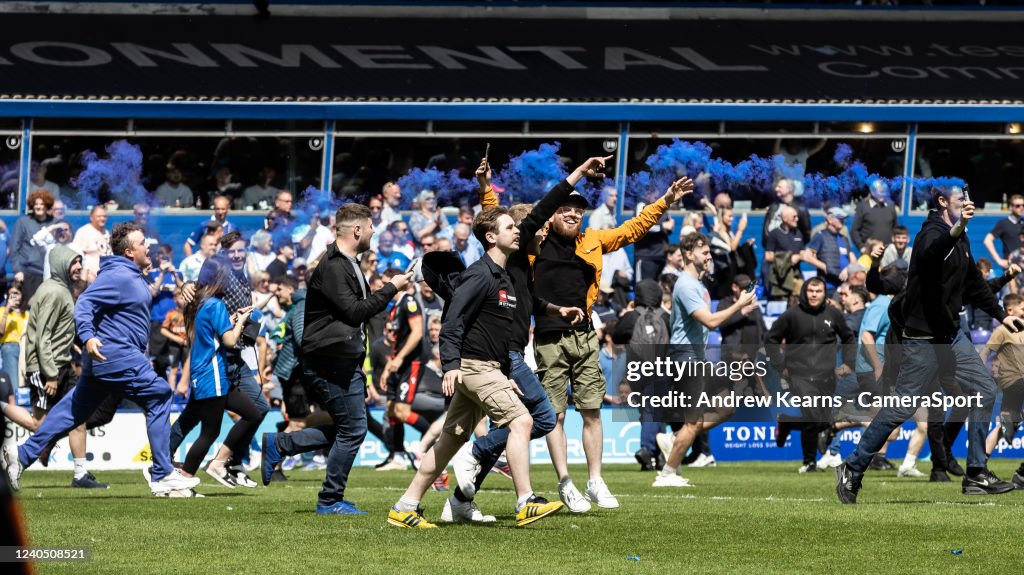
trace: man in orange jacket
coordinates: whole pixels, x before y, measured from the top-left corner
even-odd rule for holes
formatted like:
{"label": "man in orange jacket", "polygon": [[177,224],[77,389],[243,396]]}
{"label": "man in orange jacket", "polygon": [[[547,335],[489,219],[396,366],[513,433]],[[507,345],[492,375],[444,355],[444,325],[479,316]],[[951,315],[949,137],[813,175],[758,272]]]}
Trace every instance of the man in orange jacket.
{"label": "man in orange jacket", "polygon": [[[564,318],[536,313],[534,339],[538,375],[557,414],[556,428],[547,436],[547,443],[559,481],[559,497],[573,513],[583,513],[590,509],[590,501],[603,508],[617,508],[619,504],[601,478],[603,435],[600,410],[606,386],[599,364],[600,343],[590,321],[591,308],[598,298],[603,255],[631,244],[643,237],[672,204],[693,191],[694,183],[684,176],[672,184],[661,198],[644,208],[638,215],[614,229],[581,231],[584,210],[590,206],[583,196],[575,192],[558,209],[552,219],[549,232],[534,263],[535,297],[556,306],[579,307],[586,310],[585,320],[574,325]],[[584,497],[569,479],[567,463],[567,444],[564,427],[570,383],[576,408],[584,420],[583,445],[588,464],[589,478]]]}

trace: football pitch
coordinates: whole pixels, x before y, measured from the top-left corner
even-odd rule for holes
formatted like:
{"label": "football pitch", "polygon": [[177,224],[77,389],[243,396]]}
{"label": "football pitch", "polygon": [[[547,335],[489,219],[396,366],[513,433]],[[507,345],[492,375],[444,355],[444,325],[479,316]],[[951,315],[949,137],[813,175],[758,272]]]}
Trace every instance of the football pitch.
{"label": "football pitch", "polygon": [[[799,476],[796,462],[719,464],[715,469],[683,469],[694,488],[651,488],[653,473],[641,473],[636,465],[607,466],[604,477],[622,507],[574,515],[564,511],[524,528],[514,528],[512,481],[493,474],[476,499],[485,513],[497,515],[496,525],[445,525],[436,530],[398,529],[385,524],[386,511],[406,487],[413,471],[353,470],[347,496],[370,514],[366,516],[315,516],[314,507],[323,471],[290,471],[289,481],[251,490],[222,488],[211,479],[196,488],[205,499],[152,498],[139,472],[97,472],[98,479],[112,484],[108,491],[71,490],[69,472],[33,471],[24,474],[20,499],[32,545],[92,547],[89,563],[39,563],[39,573],[183,574],[376,573],[753,573],[1010,573],[1019,571],[1022,554],[1020,540],[1024,490],[996,496],[962,496],[958,482],[938,484],[896,477],[896,472],[868,472],[858,506],[841,506],[834,496],[832,471]],[[555,500],[556,483],[549,465],[533,465],[534,488]],[[438,521],[445,494],[429,491],[423,503],[427,520]],[[991,469],[1008,480],[1018,462],[993,459]],[[572,466],[578,485],[585,481],[584,466]]]}

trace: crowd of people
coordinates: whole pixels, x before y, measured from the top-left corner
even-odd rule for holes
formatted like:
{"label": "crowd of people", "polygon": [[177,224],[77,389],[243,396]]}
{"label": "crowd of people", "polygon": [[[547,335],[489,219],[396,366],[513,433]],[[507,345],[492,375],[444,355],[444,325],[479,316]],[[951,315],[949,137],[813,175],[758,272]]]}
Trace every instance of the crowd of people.
{"label": "crowd of people", "polygon": [[[478,204],[460,206],[454,225],[442,213],[434,190],[415,191],[412,214],[398,210],[405,191],[392,181],[364,204],[352,202],[298,230],[291,193],[281,190],[254,203],[269,211],[261,230],[241,230],[230,221],[231,198],[214,194],[211,217],[188,236],[181,260],[148,223],[149,206],[135,205],[133,220],[108,229],[103,205],[91,208],[89,223],[73,231],[59,199],[45,189],[34,189],[10,236],[9,259],[14,276],[0,317],[5,418],[35,433],[22,447],[5,447],[3,461],[13,486],[32,462],[47,464],[55,443],[68,435],[74,464],[73,487],[107,488],[86,469],[86,430],[107,423],[126,400],[145,412],[154,464],[144,472],[155,496],[196,497],[200,469],[222,486],[256,488],[248,473],[259,467],[264,486],[304,462],[327,473],[315,510],[321,514],[364,514],[344,496],[348,475],[367,431],[380,438],[390,453],[378,470],[416,468],[414,479],[387,516],[397,527],[434,528],[419,508],[427,490],[451,491],[440,516],[443,521],[490,522],[473,497],[493,469],[513,479],[517,525],[527,525],[564,508],[573,513],[620,506],[602,478],[602,407],[679,390],[712,396],[767,394],[766,372],[626,381],[626,363],[663,356],[680,365],[715,360],[769,364],[786,391],[808,396],[913,395],[932,387],[950,396],[979,392],[982,404],[962,411],[809,407],[778,415],[775,439],[781,448],[793,432],[800,432],[801,474],[835,466],[840,500],[854,503],[865,470],[896,468],[884,456],[894,429],[910,417],[918,424],[897,475],[922,478],[916,460],[926,440],[932,452],[932,482],[963,476],[963,493],[994,493],[1024,488],[1024,466],[1006,483],[987,470],[986,460],[1000,438],[1012,439],[1021,419],[1020,343],[1024,307],[1016,278],[1024,261],[1024,196],[1010,197],[1011,213],[985,237],[985,246],[1005,274],[996,278],[987,259],[973,259],[964,231],[974,207],[960,188],[934,190],[932,213],[912,244],[886,189],[875,185],[853,210],[827,205],[824,222],[813,228],[791,180],[779,179],[760,234],[752,234],[725,191],[702,201],[702,210],[685,213],[677,235],[669,210],[696,188],[685,176],[625,221],[617,219],[615,189],[605,190],[596,206],[575,189],[584,178],[600,178],[610,156],[590,158],[534,205],[500,206],[486,158],[477,169]],[[654,474],[653,487],[690,487],[681,466],[716,466],[707,432],[732,417],[734,408],[690,405],[675,411],[642,405],[639,465]],[[542,498],[531,487],[528,443],[545,437],[558,483],[558,502]],[[587,478],[578,488],[569,472],[565,418],[570,402],[581,416]],[[998,322],[984,351],[996,355],[998,381],[969,341],[972,328],[989,330]],[[868,427],[855,453],[844,461],[839,456],[838,432],[851,427]],[[967,420],[970,452],[965,470],[952,455],[952,444]],[[285,417],[277,432],[254,437],[272,406]],[[227,410],[235,420],[224,442],[204,467]],[[200,432],[179,465],[171,458],[195,428]],[[996,430],[987,431],[998,388],[1004,392]],[[31,412],[16,405],[13,389],[31,389]],[[172,427],[168,414],[175,394],[188,402]],[[422,436],[413,447],[404,440],[407,424]],[[157,191],[167,206],[172,188]],[[385,408],[379,421],[369,407]]]}

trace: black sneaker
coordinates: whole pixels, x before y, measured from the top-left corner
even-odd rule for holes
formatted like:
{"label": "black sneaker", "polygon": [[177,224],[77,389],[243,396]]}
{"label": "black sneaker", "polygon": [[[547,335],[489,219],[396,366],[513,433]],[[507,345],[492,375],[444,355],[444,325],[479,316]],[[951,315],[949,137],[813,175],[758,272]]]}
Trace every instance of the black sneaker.
{"label": "black sneaker", "polygon": [[374,466],[375,469],[379,469],[393,462],[395,456],[394,453],[389,453],[389,455],[380,463]]}
{"label": "black sneaker", "polygon": [[965,471],[958,462],[952,455],[951,453],[947,453],[948,460],[947,467],[947,471],[952,474],[956,476],[961,477],[965,476]]}
{"label": "black sneaker", "polygon": [[862,484],[863,473],[859,473],[849,468],[845,461],[835,469],[835,487],[836,493],[841,503],[846,504],[856,504],[857,496]]}
{"label": "black sneaker", "polygon": [[650,451],[647,448],[643,447],[635,453],[635,457],[641,467],[640,471],[650,471],[654,470],[653,461]]}
{"label": "black sneaker", "polygon": [[868,467],[868,469],[879,471],[890,471],[896,469],[882,454],[875,454],[872,459]]}
{"label": "black sneaker", "polygon": [[662,453],[660,451],[655,459],[655,465],[654,463],[655,470],[659,470],[663,468],[666,462],[666,456]]}
{"label": "black sneaker", "polygon": [[777,417],[776,436],[776,443],[779,448],[784,447],[785,443],[793,428],[793,423],[782,419],[782,413]]}
{"label": "black sneaker", "polygon": [[820,454],[827,454],[829,445],[833,442],[836,432],[835,428],[830,425],[820,431],[819,430],[817,447]]}
{"label": "black sneaker", "polygon": [[976,495],[999,494],[1015,490],[1014,484],[1007,482],[1001,480],[990,471],[986,469],[971,477],[965,475],[962,481],[962,493],[966,495]]}
{"label": "black sneaker", "polygon": [[929,480],[931,482],[951,482],[951,479],[945,471],[937,469],[932,469]]}
{"label": "black sneaker", "polygon": [[91,473],[87,472],[83,477],[77,479],[73,479],[71,485],[74,488],[99,489],[109,489],[109,485],[104,483],[99,483]]}
{"label": "black sneaker", "polygon": [[1011,482],[1014,486],[1015,489],[1020,490],[1024,490],[1024,475],[1016,471],[1012,477]]}

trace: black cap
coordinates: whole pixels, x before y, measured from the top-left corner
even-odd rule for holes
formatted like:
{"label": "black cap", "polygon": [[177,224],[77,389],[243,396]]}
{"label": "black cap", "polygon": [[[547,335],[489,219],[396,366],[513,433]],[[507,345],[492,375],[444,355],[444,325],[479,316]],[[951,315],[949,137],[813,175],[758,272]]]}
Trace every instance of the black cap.
{"label": "black cap", "polygon": [[733,282],[739,287],[743,289],[749,286],[752,280],[748,275],[744,274],[738,274],[733,278]]}
{"label": "black cap", "polygon": [[585,209],[589,209],[591,207],[589,202],[586,197],[579,193],[578,191],[574,190],[568,197],[562,205],[579,205]]}

